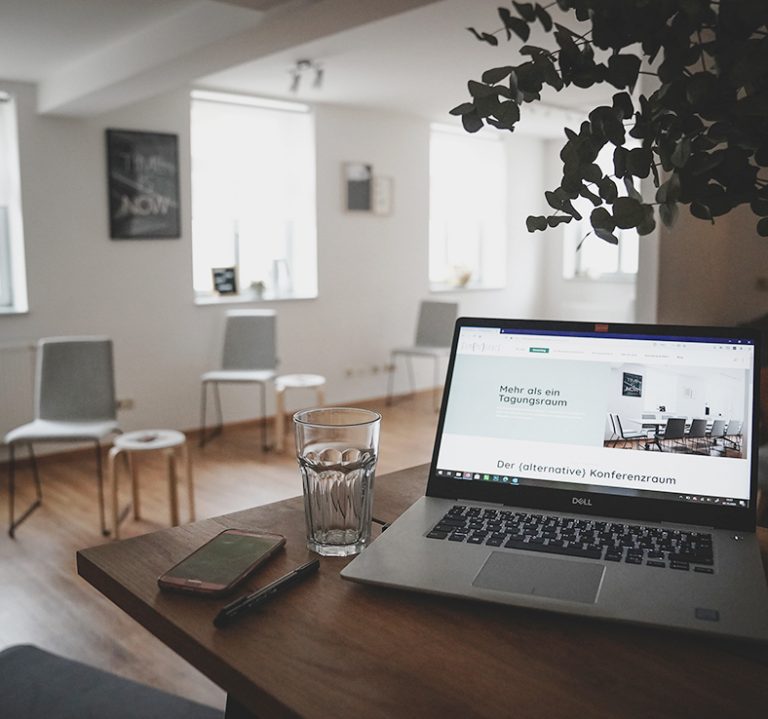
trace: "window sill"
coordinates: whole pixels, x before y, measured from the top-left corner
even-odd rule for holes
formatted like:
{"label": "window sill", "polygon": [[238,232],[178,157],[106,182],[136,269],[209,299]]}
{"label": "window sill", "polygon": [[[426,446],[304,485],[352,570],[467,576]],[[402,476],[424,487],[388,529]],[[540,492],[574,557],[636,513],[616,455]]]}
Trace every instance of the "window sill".
{"label": "window sill", "polygon": [[627,273],[621,274],[602,275],[594,278],[586,275],[581,275],[563,279],[567,282],[577,284],[612,284],[627,285],[636,283],[637,275]]}
{"label": "window sill", "polygon": [[264,293],[259,296],[251,292],[221,295],[213,293],[199,292],[195,294],[195,305],[218,305],[273,302],[316,299],[318,294],[298,294],[277,296],[271,293]]}
{"label": "window sill", "polygon": [[472,285],[461,286],[444,283],[431,283],[429,289],[431,293],[459,293],[481,291],[497,291],[506,289],[506,285],[490,285],[486,286]]}
{"label": "window sill", "polygon": [[29,310],[27,306],[22,307],[16,306],[0,306],[0,315],[21,315],[28,314]]}

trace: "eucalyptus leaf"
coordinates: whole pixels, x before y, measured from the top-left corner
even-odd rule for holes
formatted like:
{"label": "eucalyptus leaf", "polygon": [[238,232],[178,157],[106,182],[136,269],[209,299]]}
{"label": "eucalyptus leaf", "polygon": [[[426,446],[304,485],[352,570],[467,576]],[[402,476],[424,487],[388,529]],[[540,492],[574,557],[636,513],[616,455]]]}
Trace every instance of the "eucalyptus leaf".
{"label": "eucalyptus leaf", "polygon": [[616,226],[613,216],[603,207],[597,207],[591,212],[590,219],[590,223],[595,230],[599,229],[606,230],[612,233]]}
{"label": "eucalyptus leaf", "polygon": [[523,42],[527,41],[530,35],[530,29],[527,23],[521,18],[513,16],[509,10],[505,8],[499,8],[498,12],[506,30],[509,38],[510,31],[515,33]]}
{"label": "eucalyptus leaf", "polygon": [[483,121],[475,110],[462,115],[462,125],[467,132],[473,133],[479,131],[484,125]]}
{"label": "eucalyptus leaf", "polygon": [[543,216],[528,216],[526,220],[526,225],[528,232],[541,231],[546,230],[548,225],[547,218]]}
{"label": "eucalyptus leaf", "polygon": [[612,245],[619,245],[619,239],[610,231],[604,229],[596,228],[594,230],[596,236]]}
{"label": "eucalyptus leaf", "polygon": [[529,23],[536,21],[536,15],[533,3],[521,3],[514,0],[512,3],[522,19]]}
{"label": "eucalyptus leaf", "polygon": [[541,24],[545,32],[550,32],[553,26],[553,22],[551,16],[547,10],[541,5],[537,3],[535,7],[535,13],[536,17]]}
{"label": "eucalyptus leaf", "polygon": [[627,170],[633,175],[642,178],[646,178],[650,173],[650,167],[653,159],[650,150],[643,148],[634,148],[629,151],[626,160]]}
{"label": "eucalyptus leaf", "polygon": [[488,70],[483,73],[481,78],[483,83],[491,85],[497,84],[509,76],[513,69],[511,66],[505,66],[503,67],[495,68]]}
{"label": "eucalyptus leaf", "polygon": [[618,197],[613,204],[613,216],[617,227],[623,229],[636,228],[644,219],[643,203],[632,197]]}
{"label": "eucalyptus leaf", "polygon": [[663,223],[667,228],[672,227],[677,217],[678,211],[678,207],[676,203],[663,203],[659,205],[659,216]]}
{"label": "eucalyptus leaf", "polygon": [[463,115],[476,109],[474,103],[466,102],[457,106],[450,110],[450,115]]}

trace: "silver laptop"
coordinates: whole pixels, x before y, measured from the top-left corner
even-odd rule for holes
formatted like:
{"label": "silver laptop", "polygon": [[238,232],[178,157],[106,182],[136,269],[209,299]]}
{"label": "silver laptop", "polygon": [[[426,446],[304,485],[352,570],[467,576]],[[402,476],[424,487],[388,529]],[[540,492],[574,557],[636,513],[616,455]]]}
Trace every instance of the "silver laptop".
{"label": "silver laptop", "polygon": [[354,581],[586,616],[768,641],[768,593],[755,532],[758,334],[747,329],[568,323],[462,318],[457,321],[426,493],[342,571],[342,577]]}

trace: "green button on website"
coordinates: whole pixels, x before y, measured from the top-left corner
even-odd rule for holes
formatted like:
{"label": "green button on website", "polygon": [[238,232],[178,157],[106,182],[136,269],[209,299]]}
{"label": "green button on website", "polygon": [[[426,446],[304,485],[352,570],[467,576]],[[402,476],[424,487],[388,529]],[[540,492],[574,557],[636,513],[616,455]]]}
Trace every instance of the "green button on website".
{"label": "green button on website", "polygon": [[549,348],[537,347],[531,347],[530,349],[529,347],[529,352],[534,353],[549,353]]}

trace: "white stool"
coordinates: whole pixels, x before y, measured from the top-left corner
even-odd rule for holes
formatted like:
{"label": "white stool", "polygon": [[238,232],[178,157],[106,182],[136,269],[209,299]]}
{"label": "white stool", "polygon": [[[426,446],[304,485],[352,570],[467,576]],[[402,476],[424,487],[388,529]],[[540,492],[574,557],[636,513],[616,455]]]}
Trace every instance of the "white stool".
{"label": "white stool", "polygon": [[179,431],[163,429],[133,431],[117,436],[109,453],[108,459],[112,490],[113,538],[119,540],[119,527],[127,513],[127,509],[119,517],[117,457],[123,452],[131,475],[133,502],[133,515],[136,520],[140,519],[140,506],[138,474],[132,456],[132,452],[162,451],[167,456],[170,506],[170,519],[172,527],[179,525],[179,513],[177,479],[176,450],[180,447],[180,452],[187,476],[190,522],[195,520],[194,493],[192,469],[185,435]]}
{"label": "white stool", "polygon": [[289,389],[316,389],[317,406],[322,406],[324,402],[324,392],[323,388],[326,382],[326,378],[320,375],[312,374],[291,374],[278,376],[275,380],[276,398],[275,433],[275,447],[277,452],[284,451],[285,417],[285,392]]}

